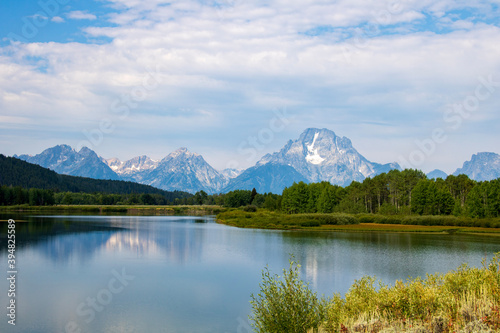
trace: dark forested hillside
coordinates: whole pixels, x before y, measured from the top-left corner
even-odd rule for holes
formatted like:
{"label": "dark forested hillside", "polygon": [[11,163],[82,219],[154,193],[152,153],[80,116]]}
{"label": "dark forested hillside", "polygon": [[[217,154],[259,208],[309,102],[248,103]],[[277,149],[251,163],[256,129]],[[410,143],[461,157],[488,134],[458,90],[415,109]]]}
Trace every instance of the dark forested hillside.
{"label": "dark forested hillside", "polygon": [[60,175],[53,171],[36,165],[25,162],[16,158],[8,157],[0,154],[0,185],[13,186],[19,186],[26,189],[32,188],[53,190],[57,192],[78,192],[93,193],[98,192],[112,194],[128,194],[132,193],[149,194],[159,194],[165,197],[165,199],[172,202],[177,198],[182,199],[192,195],[181,191],[170,192],[158,189],[151,186],[144,185],[131,182],[108,180],[102,180],[64,175]]}

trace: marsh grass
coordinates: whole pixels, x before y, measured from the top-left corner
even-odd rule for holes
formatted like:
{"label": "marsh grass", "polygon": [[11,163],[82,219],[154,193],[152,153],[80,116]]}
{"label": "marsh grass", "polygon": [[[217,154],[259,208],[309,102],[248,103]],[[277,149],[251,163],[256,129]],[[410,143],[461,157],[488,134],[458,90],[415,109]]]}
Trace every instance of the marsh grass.
{"label": "marsh grass", "polygon": [[403,216],[391,215],[367,214],[357,214],[356,216],[360,223],[392,224],[429,226],[443,226],[466,227],[496,228],[500,228],[500,218],[484,218],[482,219],[466,217],[435,215],[415,215]]}
{"label": "marsh grass", "polygon": [[31,206],[24,204],[25,205],[5,206],[0,206],[0,212],[27,212],[31,213],[35,212],[72,214],[73,213],[85,213],[104,214],[121,213],[129,215],[214,215],[226,211],[227,209],[220,206],[199,205],[167,206],[143,205],[65,205],[43,206]]}
{"label": "marsh grass", "polygon": [[388,216],[373,214],[360,214],[354,215],[341,213],[327,214],[286,214],[279,212],[245,207],[241,209],[230,209],[217,215],[217,222],[228,225],[241,228],[275,229],[286,230],[296,230],[300,229],[324,231],[372,231],[395,232],[406,232],[459,233],[488,233],[493,235],[500,233],[500,219],[477,219],[449,216]]}
{"label": "marsh grass", "polygon": [[289,270],[284,270],[284,277],[272,276],[267,269],[263,273],[263,281],[259,295],[252,297],[253,312],[251,318],[256,331],[264,333],[285,332],[307,333],[320,332],[367,332],[374,333],[383,332],[446,333],[500,332],[500,252],[488,264],[484,260],[481,268],[468,267],[465,263],[457,269],[444,274],[434,274],[396,282],[391,286],[383,284],[372,277],[364,277],[354,283],[344,297],[337,293],[329,299],[319,299],[299,278],[299,265],[291,261]]}
{"label": "marsh grass", "polygon": [[323,225],[344,225],[359,224],[358,219],[351,215],[345,214],[321,214],[317,213],[311,214],[285,214],[261,209],[254,212],[234,209],[217,215],[218,222],[225,224],[242,228],[280,229],[298,229],[314,227],[319,227]]}
{"label": "marsh grass", "polygon": [[324,332],[496,332],[500,331],[500,255],[496,254],[488,265],[483,261],[483,268],[473,268],[463,265],[456,270],[443,274],[428,275],[424,278],[415,278],[404,281],[397,281],[392,287],[379,283],[376,288],[376,280],[371,277],[365,277],[355,282],[346,295],[342,297],[338,294],[334,295],[329,304],[325,322],[322,328]]}

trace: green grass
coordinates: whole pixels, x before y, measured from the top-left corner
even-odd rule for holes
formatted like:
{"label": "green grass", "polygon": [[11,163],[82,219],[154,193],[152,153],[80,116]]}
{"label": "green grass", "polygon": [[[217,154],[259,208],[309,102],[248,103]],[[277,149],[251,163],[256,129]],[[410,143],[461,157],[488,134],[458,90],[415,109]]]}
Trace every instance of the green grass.
{"label": "green grass", "polygon": [[217,222],[223,224],[241,228],[273,229],[288,230],[344,231],[371,232],[375,231],[388,232],[410,232],[449,233],[486,233],[494,235],[500,235],[500,219],[475,219],[462,217],[448,216],[388,216],[372,214],[359,214],[355,215],[343,214],[287,214],[260,209],[255,212],[251,212],[240,209],[232,209],[217,215]]}
{"label": "green grass", "polygon": [[473,268],[463,265],[456,270],[445,274],[438,274],[428,275],[424,278],[416,278],[405,281],[396,281],[392,287],[379,283],[376,287],[376,280],[372,277],[365,277],[355,282],[346,295],[342,297],[338,294],[334,295],[329,303],[323,328],[323,332],[377,332],[383,329],[387,332],[495,332],[500,331],[500,256],[497,254],[488,265],[484,263],[482,268]]}
{"label": "green grass", "polygon": [[226,210],[225,208],[218,206],[153,206],[131,205],[66,205],[44,206],[17,205],[15,206],[0,206],[0,212],[45,213],[85,213],[104,214],[121,213],[129,215],[213,215],[217,214]]}
{"label": "green grass", "polygon": [[299,229],[316,228],[325,225],[341,225],[356,224],[360,222],[353,216],[345,214],[295,214],[291,215],[263,210],[259,210],[256,212],[248,212],[241,210],[230,210],[217,215],[217,221],[223,224],[243,228],[276,229],[286,230],[293,229]]}
{"label": "green grass", "polygon": [[359,214],[355,216],[359,219],[360,223],[394,224],[409,225],[436,226],[472,227],[489,228],[500,228],[500,218],[485,218],[481,219],[475,218],[451,216],[422,216],[418,215],[402,216],[387,216],[375,214]]}
{"label": "green grass", "polygon": [[[480,332],[500,332],[500,254],[496,254],[490,263],[483,262],[482,268],[474,268],[463,265],[453,271],[443,274],[434,274],[396,282],[392,285],[386,285],[378,281],[373,277],[364,277],[356,281],[345,295],[335,294],[330,298],[319,299],[299,277],[298,264],[291,262],[290,270],[284,270],[283,276],[274,276],[264,269],[260,293],[256,296],[252,295],[252,313],[250,317],[257,332],[267,333],[282,332],[310,333],[317,332],[382,332],[446,333],[457,332],[467,333]],[[298,316],[297,305],[302,309],[308,309]]]}

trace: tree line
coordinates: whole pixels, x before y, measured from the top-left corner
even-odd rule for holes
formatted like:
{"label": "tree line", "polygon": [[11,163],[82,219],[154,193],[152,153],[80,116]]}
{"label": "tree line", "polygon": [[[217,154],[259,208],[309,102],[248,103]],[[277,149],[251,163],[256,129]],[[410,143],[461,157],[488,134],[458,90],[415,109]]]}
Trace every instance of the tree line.
{"label": "tree line", "polygon": [[253,206],[283,212],[288,214],[309,213],[345,213],[354,214],[367,213],[387,215],[450,215],[483,218],[500,217],[500,179],[479,182],[472,180],[466,175],[451,175],[444,179],[429,179],[421,170],[407,169],[402,171],[394,170],[366,179],[362,182],[353,181],[349,186],[343,187],[325,182],[308,184],[304,182],[295,183],[291,186],[284,189],[281,195],[268,193],[259,195],[256,191],[238,190],[221,195],[207,196],[199,203],[211,202],[229,207]]}
{"label": "tree line", "polygon": [[422,171],[409,169],[403,171],[395,170],[366,179],[362,182],[353,182],[345,188],[331,184],[327,182],[307,184],[302,182],[296,183],[283,191],[282,197],[281,210],[287,213],[325,213],[338,212],[355,214],[360,213],[377,213],[385,215],[451,215],[483,218],[500,216],[500,179],[480,182],[472,180],[465,175],[449,176],[445,179],[429,179]]}
{"label": "tree line", "polygon": [[[169,192],[138,184],[123,182],[94,180],[85,178],[58,175],[50,170],[29,164],[27,174],[36,175],[35,180],[42,182],[49,177],[71,177],[74,181],[83,183],[86,191],[82,191],[77,185],[75,190],[48,187],[34,188],[4,185],[0,187],[0,205],[18,205],[22,204],[37,205],[177,205],[216,205],[254,210],[261,208],[290,214],[307,213],[333,213],[399,215],[450,215],[480,218],[489,218],[500,217],[500,179],[480,182],[472,180],[467,175],[449,176],[445,179],[429,179],[421,170],[407,169],[402,171],[394,170],[366,179],[362,182],[353,181],[349,186],[343,187],[326,182],[306,184],[302,181],[284,189],[281,195],[269,193],[260,194],[255,190],[237,190],[222,194],[209,195],[204,191],[199,191],[193,195],[185,192]],[[0,155],[1,180],[6,178],[4,168],[5,164],[29,163]],[[89,181],[99,182],[104,188],[98,186],[91,192],[92,186]],[[18,177],[22,178],[27,175],[18,171]]]}
{"label": "tree line", "polygon": [[93,193],[89,193],[79,192],[75,193],[71,192],[55,192],[52,190],[38,189],[36,188],[26,189],[19,186],[14,187],[2,185],[0,188],[0,206],[22,205],[39,206],[64,205],[170,205],[175,204],[176,199],[172,200],[165,196],[160,194],[139,193],[119,194],[112,194],[99,192]]}

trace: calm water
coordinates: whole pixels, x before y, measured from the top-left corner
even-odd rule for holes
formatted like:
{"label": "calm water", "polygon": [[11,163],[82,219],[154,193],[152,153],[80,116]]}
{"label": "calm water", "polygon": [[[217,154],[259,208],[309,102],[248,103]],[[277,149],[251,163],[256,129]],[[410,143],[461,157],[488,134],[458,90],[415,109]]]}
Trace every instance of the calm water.
{"label": "calm water", "polygon": [[[366,275],[374,275],[385,282],[454,269],[464,262],[480,267],[482,257],[492,258],[493,253],[500,251],[500,238],[481,236],[362,233],[307,233],[237,229],[216,224],[212,218],[187,217],[25,216],[17,216],[17,318],[15,327],[8,325],[6,313],[8,284],[6,278],[0,279],[0,297],[1,309],[0,332],[114,332],[251,332],[246,320],[250,312],[250,294],[258,292],[262,269],[267,265],[276,274],[288,265],[289,254],[293,254],[302,264],[302,275],[317,292],[329,295],[335,292],[345,293],[354,280]],[[6,223],[1,222],[0,267],[3,276],[7,276]]]}

